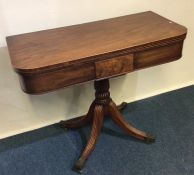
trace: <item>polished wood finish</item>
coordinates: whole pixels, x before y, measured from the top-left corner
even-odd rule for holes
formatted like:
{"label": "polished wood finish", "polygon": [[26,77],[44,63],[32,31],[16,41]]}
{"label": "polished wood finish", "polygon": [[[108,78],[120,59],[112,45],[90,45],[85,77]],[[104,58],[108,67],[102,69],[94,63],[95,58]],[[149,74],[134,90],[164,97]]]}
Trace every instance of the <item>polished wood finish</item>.
{"label": "polished wood finish", "polygon": [[134,69],[144,68],[149,67],[160,64],[169,62],[174,61],[178,59],[182,56],[182,50],[183,42],[177,42],[179,43],[174,43],[174,44],[161,47],[154,49],[144,51],[135,53],[134,65]]}
{"label": "polished wood finish", "polygon": [[89,81],[95,79],[95,69],[93,65],[94,64],[88,63],[87,65],[87,63],[83,65],[78,65],[67,67],[64,69],[54,71],[45,73],[37,74],[19,74],[21,87],[22,87],[23,91],[30,94],[39,94],[58,89],[60,87],[68,86],[72,85]]}
{"label": "polished wood finish", "polygon": [[129,123],[126,122],[122,116],[122,115],[117,108],[115,103],[112,100],[109,104],[108,108],[109,116],[111,116],[111,117],[115,123],[119,125],[125,132],[131,136],[135,137],[135,138],[139,139],[148,143],[151,143],[155,141],[155,139],[150,135],[144,132],[137,129]]}
{"label": "polished wood finish", "polygon": [[104,117],[108,116],[125,131],[129,135],[148,143],[154,142],[154,138],[148,134],[135,128],[135,127],[125,121],[120,112],[126,105],[126,102],[117,107],[110,97],[109,88],[109,78],[124,74],[141,69],[177,60],[182,56],[183,43],[187,33],[187,29],[180,25],[149,11],[147,12],[114,18],[100,21],[54,29],[7,37],[7,43],[13,67],[19,75],[22,88],[26,93],[37,94],[54,90],[68,86],[93,80],[96,92],[95,99],[91,105],[87,115],[68,121],[60,121],[61,126],[67,128],[76,128],[81,127],[91,121],[93,122],[91,134],[87,144],[83,152],[74,167],[75,170],[81,172],[87,159],[94,149],[102,127]]}
{"label": "polished wood finish", "polygon": [[111,77],[126,73],[127,73],[133,70],[133,56],[132,54],[128,54],[130,55],[121,56],[106,60],[99,61],[95,62],[96,79],[102,79]]}
{"label": "polished wood finish", "polygon": [[94,149],[100,134],[101,129],[103,124],[103,120],[105,116],[110,117],[112,118],[114,122],[118,125],[129,135],[146,142],[147,143],[152,143],[156,140],[152,136],[144,132],[137,129],[129,123],[126,122],[123,117],[119,110],[122,110],[126,105],[126,103],[122,103],[120,106],[116,106],[116,105],[112,100],[110,96],[109,87],[109,81],[110,80],[106,79],[104,80],[96,81],[94,82],[94,86],[96,91],[95,95],[95,99],[90,107],[89,111],[87,115],[81,118],[67,121],[61,121],[60,123],[61,127],[68,128],[68,129],[77,128],[83,126],[92,119],[93,121],[91,134],[87,144],[85,148],[80,157],[73,168],[78,172],[82,172],[82,170],[86,162],[86,161]]}
{"label": "polished wood finish", "polygon": [[181,57],[183,42],[187,32],[186,28],[152,12],[146,12],[130,15],[99,21],[71,26],[35,32],[7,37],[7,43],[13,67],[20,77],[22,88],[25,92],[32,94],[37,94],[46,92],[72,85],[89,81],[96,80],[131,72],[140,69],[176,60]]}

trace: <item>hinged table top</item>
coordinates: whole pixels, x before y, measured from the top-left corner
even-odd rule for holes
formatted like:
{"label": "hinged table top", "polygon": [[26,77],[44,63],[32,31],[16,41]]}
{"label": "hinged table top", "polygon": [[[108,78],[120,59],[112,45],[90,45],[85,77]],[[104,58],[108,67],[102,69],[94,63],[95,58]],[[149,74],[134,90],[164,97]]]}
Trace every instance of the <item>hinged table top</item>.
{"label": "hinged table top", "polygon": [[89,61],[92,59],[100,59],[101,56],[127,49],[132,49],[145,46],[152,47],[153,43],[171,39],[178,37],[183,37],[186,33],[186,28],[154,13],[150,11],[146,12],[130,15],[94,22],[47,30],[12,36],[7,37],[7,42],[13,67],[19,72],[29,72],[38,71],[42,69],[50,69],[63,66],[67,66],[74,63],[85,61]]}

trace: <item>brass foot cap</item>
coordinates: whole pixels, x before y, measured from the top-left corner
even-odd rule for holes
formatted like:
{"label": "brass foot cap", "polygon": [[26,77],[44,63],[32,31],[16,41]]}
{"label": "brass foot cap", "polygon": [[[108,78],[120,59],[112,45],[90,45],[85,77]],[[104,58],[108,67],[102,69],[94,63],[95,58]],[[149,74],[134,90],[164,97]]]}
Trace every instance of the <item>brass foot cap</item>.
{"label": "brass foot cap", "polygon": [[152,136],[151,135],[147,135],[147,138],[146,136],[145,141],[147,144],[154,143],[156,139]]}
{"label": "brass foot cap", "polygon": [[87,159],[81,158],[75,163],[75,164],[73,168],[73,170],[81,174],[85,164],[86,160]]}
{"label": "brass foot cap", "polygon": [[59,126],[65,130],[68,130],[67,126],[64,121],[60,121],[59,124]]}
{"label": "brass foot cap", "polygon": [[122,102],[118,107],[120,111],[124,110],[127,106],[127,103],[126,102]]}

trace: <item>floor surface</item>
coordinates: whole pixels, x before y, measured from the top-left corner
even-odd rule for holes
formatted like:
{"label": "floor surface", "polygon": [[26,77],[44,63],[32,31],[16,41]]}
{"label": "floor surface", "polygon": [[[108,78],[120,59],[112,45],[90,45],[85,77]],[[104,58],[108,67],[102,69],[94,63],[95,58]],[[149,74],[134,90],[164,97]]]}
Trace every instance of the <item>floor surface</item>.
{"label": "floor surface", "polygon": [[[128,104],[127,108],[123,112],[124,117],[138,128],[151,133],[156,136],[156,142],[153,144],[146,144],[139,141],[128,136],[110,120],[107,118],[100,138],[95,150],[88,161],[82,174],[89,175],[194,175],[194,86],[185,88],[160,95],[139,101]],[[83,129],[64,131],[57,124],[29,132],[5,139],[0,140],[0,175],[71,175],[78,174],[71,170],[72,166],[79,156],[80,152],[85,144],[89,133],[89,127],[81,128]]]}

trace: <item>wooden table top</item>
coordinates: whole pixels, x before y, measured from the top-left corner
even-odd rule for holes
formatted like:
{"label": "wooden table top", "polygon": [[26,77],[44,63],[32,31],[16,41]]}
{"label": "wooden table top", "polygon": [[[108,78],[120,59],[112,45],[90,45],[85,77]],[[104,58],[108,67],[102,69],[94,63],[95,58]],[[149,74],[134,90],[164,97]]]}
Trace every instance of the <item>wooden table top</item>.
{"label": "wooden table top", "polygon": [[186,28],[160,16],[150,11],[141,13],[125,16],[110,19],[94,22],[53,29],[6,37],[12,64],[15,70],[19,72],[31,72],[49,68],[55,68],[59,66],[65,66],[82,61],[87,61],[97,57],[100,59],[100,55],[105,55],[120,50],[134,48],[140,46],[152,44],[156,42],[183,35],[186,33]]}
{"label": "wooden table top", "polygon": [[47,92],[68,86],[91,81],[96,81],[121,75],[141,69],[166,63],[177,60],[182,56],[183,43],[187,33],[186,28],[150,11],[146,12],[98,21],[94,22],[59,28],[6,37],[7,43],[13,67],[20,77],[20,82],[23,90],[28,93],[33,94],[38,94]]}

